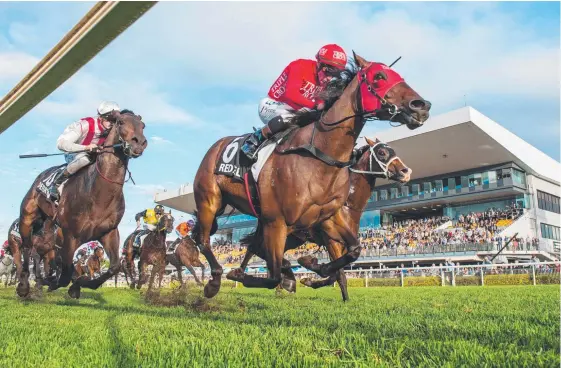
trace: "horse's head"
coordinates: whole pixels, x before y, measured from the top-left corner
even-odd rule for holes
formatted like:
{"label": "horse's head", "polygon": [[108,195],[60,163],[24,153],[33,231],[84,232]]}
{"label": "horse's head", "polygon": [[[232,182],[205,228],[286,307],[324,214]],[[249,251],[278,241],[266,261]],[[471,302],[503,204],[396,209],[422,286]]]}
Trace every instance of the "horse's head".
{"label": "horse's head", "polygon": [[147,140],[143,133],[145,126],[141,116],[128,111],[121,113],[114,110],[108,119],[112,124],[111,130],[117,129],[115,140],[112,144],[121,143],[123,152],[127,156],[134,158],[140,157],[147,146]]}
{"label": "horse's head", "polygon": [[159,222],[158,230],[160,231],[164,231],[165,230],[167,234],[171,233],[173,230],[174,218],[171,213],[170,209],[169,213],[165,213],[160,217]]}
{"label": "horse's head", "polygon": [[94,250],[94,255],[101,260],[102,259],[103,259],[104,254],[104,250],[102,246],[97,246]]}
{"label": "horse's head", "polygon": [[355,62],[360,69],[357,74],[359,83],[359,90],[361,101],[363,111],[371,111],[375,117],[381,120],[395,121],[405,125],[412,130],[422,126],[429,117],[429,112],[431,107],[431,103],[423,98],[405,82],[403,78],[396,72],[384,64],[368,61],[353,52]]}
{"label": "horse's head", "polygon": [[365,138],[368,144],[358,149],[358,153],[357,163],[349,169],[354,172],[366,175],[368,180],[375,180],[376,177],[385,178],[403,183],[409,182],[411,176],[412,170],[398,157],[393,148],[377,139],[375,141]]}

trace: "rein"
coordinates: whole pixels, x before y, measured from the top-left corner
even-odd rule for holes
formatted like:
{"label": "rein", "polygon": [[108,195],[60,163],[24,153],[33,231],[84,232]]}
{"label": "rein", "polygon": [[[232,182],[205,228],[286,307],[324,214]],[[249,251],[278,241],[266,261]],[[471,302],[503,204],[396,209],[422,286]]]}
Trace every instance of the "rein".
{"label": "rein", "polygon": [[[370,154],[369,161],[369,165],[370,171],[353,169],[351,166],[349,169],[350,171],[356,173],[381,176],[389,180],[388,168],[391,163],[400,158],[396,155],[391,158],[385,163],[379,160],[374,151],[377,146],[383,146],[390,147],[382,142],[378,142],[373,146],[369,146]],[[381,169],[383,171],[373,171],[373,160],[375,160]]]}
{"label": "rein", "polygon": [[[120,143],[118,145],[102,146],[101,151],[96,159],[95,167],[98,174],[101,178],[110,183],[119,185],[123,185],[130,180],[131,180],[134,185],[136,185],[131,172],[128,168],[128,162],[124,164],[125,169],[128,174],[129,178],[121,182],[115,181],[108,178],[102,174],[99,168],[99,163],[98,159],[102,154],[106,153],[110,153],[118,157],[122,162],[122,160],[119,156],[115,154],[115,151],[111,152],[103,150],[106,148],[114,148],[119,145],[122,149],[124,155],[130,158],[132,156],[126,152],[129,150],[129,144],[123,140],[119,134],[119,139]],[[116,121],[117,122],[111,124],[111,131],[115,126],[119,126],[120,122]]]}

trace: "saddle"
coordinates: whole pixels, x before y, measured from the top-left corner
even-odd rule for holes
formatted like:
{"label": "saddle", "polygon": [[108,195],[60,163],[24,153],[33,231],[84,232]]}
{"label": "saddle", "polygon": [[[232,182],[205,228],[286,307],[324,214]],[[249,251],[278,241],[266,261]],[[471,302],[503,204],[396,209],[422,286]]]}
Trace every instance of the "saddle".
{"label": "saddle", "polygon": [[257,161],[253,163],[240,149],[252,134],[250,133],[234,138],[223,150],[220,154],[217,161],[214,173],[218,175],[225,175],[243,183],[248,197],[253,214],[258,218],[261,212],[258,188],[257,183],[260,172],[269,157],[277,146],[287,141],[299,126],[292,126],[287,129],[276,134],[263,142],[256,151]]}
{"label": "saddle", "polygon": [[[49,201],[51,201],[50,194],[50,188],[53,184],[55,177],[61,172],[65,170],[67,165],[66,163],[57,167],[46,177],[40,181],[36,189],[41,194]],[[59,186],[59,194],[63,194],[62,193],[63,188],[66,181]]]}

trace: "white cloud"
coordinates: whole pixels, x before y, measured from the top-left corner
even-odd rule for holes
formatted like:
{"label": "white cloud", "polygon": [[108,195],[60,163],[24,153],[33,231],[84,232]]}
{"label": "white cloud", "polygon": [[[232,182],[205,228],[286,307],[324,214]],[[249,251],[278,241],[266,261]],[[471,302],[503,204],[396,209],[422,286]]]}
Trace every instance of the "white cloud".
{"label": "white cloud", "polygon": [[20,52],[8,52],[4,53],[0,53],[0,81],[5,82],[14,82],[24,77],[38,63],[38,59],[28,54]]}
{"label": "white cloud", "polygon": [[[137,53],[143,53],[144,62],[152,63],[163,54],[173,63],[181,63],[184,74],[198,84],[241,85],[265,92],[287,63],[296,58],[312,58],[319,46],[330,41],[340,43],[349,52],[353,49],[369,60],[390,62],[400,55],[404,57],[396,67],[415,89],[437,106],[460,105],[464,94],[505,94],[537,99],[559,97],[558,46],[536,41],[534,30],[528,25],[520,24],[511,16],[503,14],[495,4],[431,4],[431,8],[406,4],[389,5],[384,9],[365,16],[363,4],[335,3],[225,3],[218,7],[205,3],[161,3],[149,13],[127,34],[123,35],[124,39],[142,38],[151,51],[135,46]],[[130,58],[138,58],[128,41],[120,44],[131,51]],[[454,27],[442,26],[443,19]],[[280,21],[271,22],[271,13]],[[198,37],[182,37],[194,34]]]}
{"label": "white cloud", "polygon": [[153,144],[160,145],[173,145],[174,143],[164,138],[157,136],[152,136],[150,138]]}

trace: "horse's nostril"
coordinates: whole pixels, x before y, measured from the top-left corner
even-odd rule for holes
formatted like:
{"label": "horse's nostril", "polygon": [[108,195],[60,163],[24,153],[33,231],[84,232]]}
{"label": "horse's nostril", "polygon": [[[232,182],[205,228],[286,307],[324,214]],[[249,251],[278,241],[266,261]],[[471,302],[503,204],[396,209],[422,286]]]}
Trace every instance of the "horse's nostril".
{"label": "horse's nostril", "polygon": [[420,99],[416,99],[411,101],[410,101],[409,105],[412,110],[420,110],[425,109],[427,105],[425,101]]}
{"label": "horse's nostril", "polygon": [[138,142],[138,138],[134,137],[132,138],[132,142],[133,142],[138,144],[139,140]]}

